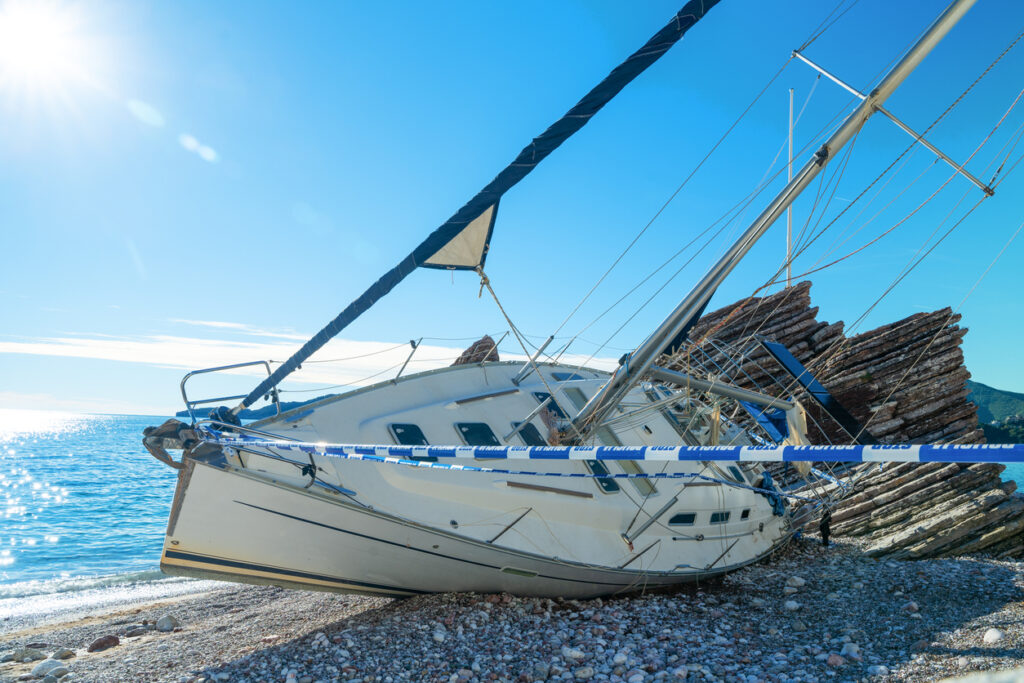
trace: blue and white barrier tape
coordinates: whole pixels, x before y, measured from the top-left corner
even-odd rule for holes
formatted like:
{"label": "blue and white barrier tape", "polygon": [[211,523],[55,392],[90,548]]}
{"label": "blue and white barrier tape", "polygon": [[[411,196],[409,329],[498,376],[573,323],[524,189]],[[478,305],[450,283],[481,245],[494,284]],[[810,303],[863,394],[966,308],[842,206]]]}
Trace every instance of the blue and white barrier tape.
{"label": "blue and white barrier tape", "polygon": [[203,430],[205,440],[226,446],[258,446],[328,455],[361,455],[407,459],[430,458],[532,460],[625,460],[661,462],[670,461],[829,462],[924,462],[981,463],[1024,462],[1024,444],[821,446],[653,446],[631,447],[587,446],[558,447],[544,446],[425,446],[349,444],[334,444],[242,437]]}

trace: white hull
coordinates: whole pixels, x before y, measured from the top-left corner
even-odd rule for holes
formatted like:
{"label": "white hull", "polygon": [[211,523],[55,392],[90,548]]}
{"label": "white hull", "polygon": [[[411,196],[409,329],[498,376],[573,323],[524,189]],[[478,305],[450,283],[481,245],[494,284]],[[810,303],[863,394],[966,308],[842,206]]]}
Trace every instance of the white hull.
{"label": "white hull", "polygon": [[[768,555],[788,535],[788,518],[774,515],[765,497],[748,489],[707,481],[657,480],[653,491],[633,480],[618,479],[618,489],[607,493],[592,479],[448,471],[379,464],[316,455],[319,484],[304,488],[310,481],[295,465],[247,453],[189,462],[179,479],[161,566],[169,573],[316,589],[394,595],[452,591],[507,592],[518,595],[584,597],[662,586],[724,573]],[[486,420],[498,428],[538,405],[532,391],[545,388],[539,378],[501,395],[517,365],[491,363],[417,375],[334,399],[305,412],[298,409],[259,428],[311,441],[382,442],[385,423],[418,423],[434,444],[460,420]],[[634,429],[616,429],[615,436],[625,444],[680,442],[666,417],[656,412]],[[530,462],[531,469],[555,472],[586,471],[583,462]],[[669,463],[655,467],[712,473],[714,468],[705,463]],[[589,390],[603,379],[591,372],[586,380],[566,383]],[[688,524],[668,524],[682,512],[695,516]],[[552,387],[559,365],[542,371]],[[486,389],[493,398],[465,401]],[[559,389],[555,391],[558,404],[569,404]],[[635,536],[629,544],[622,536],[629,531]],[[653,516],[656,522],[638,531]]]}

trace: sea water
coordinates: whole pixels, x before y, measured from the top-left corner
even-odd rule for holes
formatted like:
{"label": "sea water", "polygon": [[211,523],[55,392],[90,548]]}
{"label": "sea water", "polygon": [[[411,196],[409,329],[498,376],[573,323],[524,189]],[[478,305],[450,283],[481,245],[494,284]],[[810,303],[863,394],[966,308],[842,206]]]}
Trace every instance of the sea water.
{"label": "sea water", "polygon": [[142,429],[164,422],[164,417],[119,415],[92,415],[25,410],[0,410],[0,621],[24,622],[29,616],[94,608],[196,590],[196,582],[164,576],[159,569],[159,558],[177,472],[155,460],[142,446]]}

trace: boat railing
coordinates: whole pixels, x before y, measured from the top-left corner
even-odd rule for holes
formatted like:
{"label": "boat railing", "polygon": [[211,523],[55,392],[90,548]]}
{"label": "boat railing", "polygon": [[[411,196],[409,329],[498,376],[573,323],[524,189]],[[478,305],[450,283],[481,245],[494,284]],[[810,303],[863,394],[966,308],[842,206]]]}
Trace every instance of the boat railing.
{"label": "boat railing", "polygon": [[[214,367],[191,371],[185,375],[181,381],[180,386],[182,397],[193,423],[197,422],[193,407],[200,405],[226,402],[245,398],[247,394],[225,396],[197,399],[189,399],[186,389],[187,381],[197,375],[234,370],[241,368],[263,365],[269,377],[272,373],[269,361],[261,360]],[[277,416],[281,412],[278,392],[277,388],[272,388],[265,397],[268,400],[272,401],[275,406]]]}

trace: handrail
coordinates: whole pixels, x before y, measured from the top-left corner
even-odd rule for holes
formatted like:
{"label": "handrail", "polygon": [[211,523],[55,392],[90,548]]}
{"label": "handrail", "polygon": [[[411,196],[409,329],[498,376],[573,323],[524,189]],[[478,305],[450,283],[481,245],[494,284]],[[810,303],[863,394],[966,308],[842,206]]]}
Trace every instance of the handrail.
{"label": "handrail", "polygon": [[[272,373],[269,361],[261,360],[207,368],[188,372],[182,379],[180,385],[181,394],[193,424],[197,422],[193,408],[197,405],[209,403],[214,403],[244,398],[246,394],[195,400],[189,400],[186,390],[186,384],[189,379],[196,375],[217,372],[258,365],[263,365],[269,377]],[[278,390],[272,387],[268,394],[275,406],[277,416],[281,413]]]}

